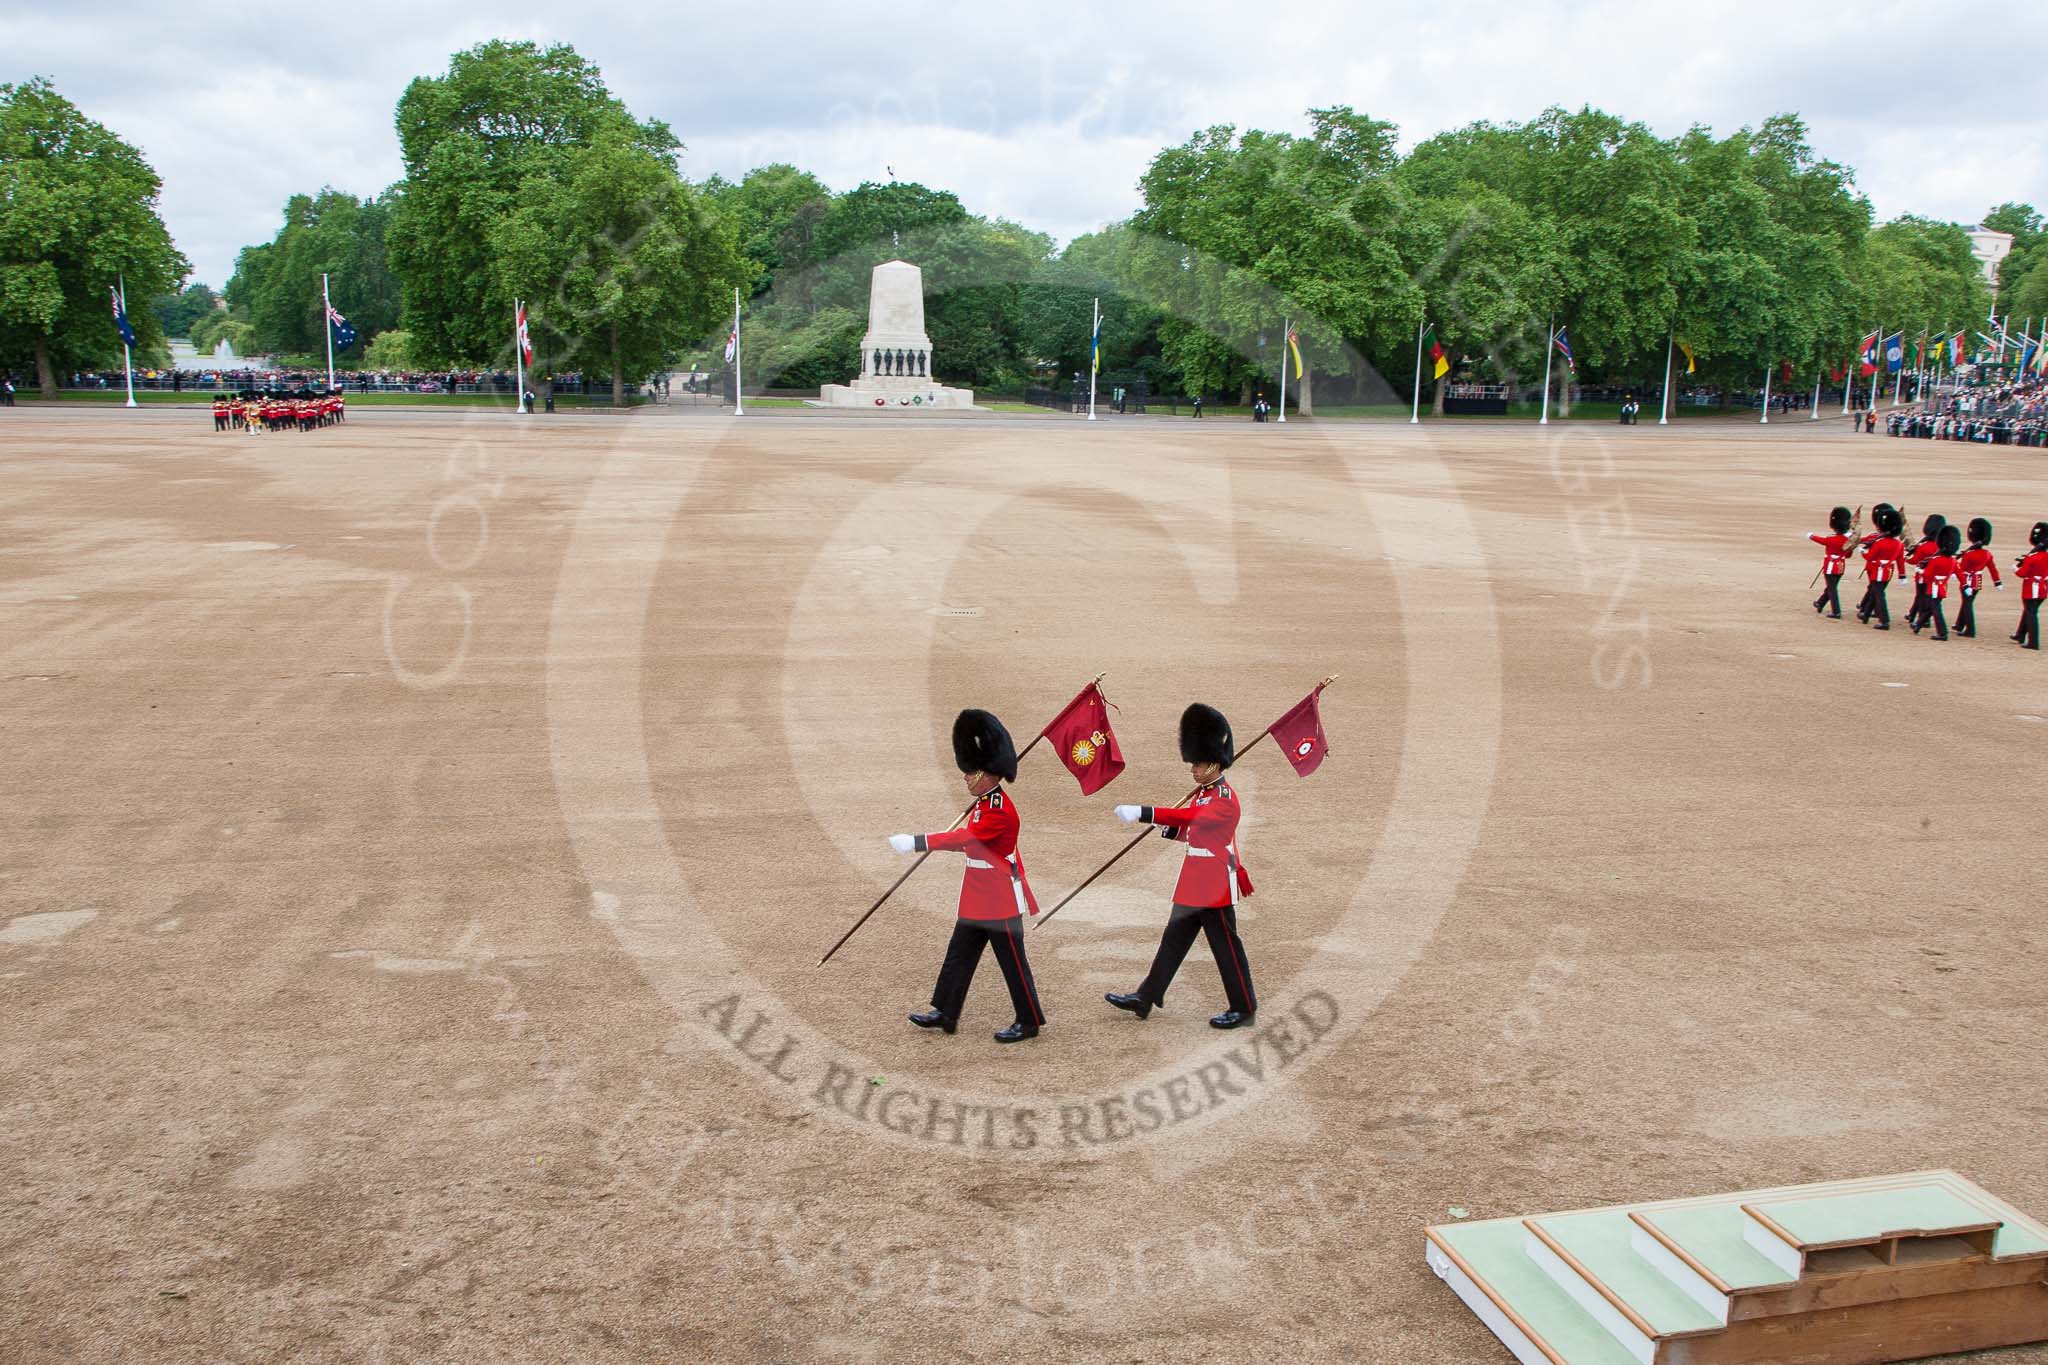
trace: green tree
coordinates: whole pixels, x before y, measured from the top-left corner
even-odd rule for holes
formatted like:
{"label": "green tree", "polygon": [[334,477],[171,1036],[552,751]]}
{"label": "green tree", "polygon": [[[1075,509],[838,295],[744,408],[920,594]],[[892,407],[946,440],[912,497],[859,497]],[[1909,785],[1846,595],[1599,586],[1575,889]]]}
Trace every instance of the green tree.
{"label": "green tree", "polygon": [[109,316],[109,287],[125,275],[130,321],[145,354],[162,349],[162,325],[148,302],[174,290],[191,268],[174,246],[157,210],[160,180],[136,149],[84,114],[40,77],[21,84],[0,84],[0,368],[31,363],[44,397],[56,397],[58,370],[119,361],[120,341]]}
{"label": "green tree", "polygon": [[1990,293],[1966,232],[1958,225],[1905,215],[1879,226],[1867,236],[1857,274],[1862,315],[1888,332],[1904,330],[1909,343],[1920,330],[1973,325],[1990,310]]}
{"label": "green tree", "polygon": [[2042,216],[2032,205],[2008,201],[1987,213],[1981,221],[1981,226],[2011,234],[2013,239],[2011,250],[1998,267],[1998,291],[2001,298],[2013,291],[2043,257],[2041,249],[2048,236]]}
{"label": "green tree", "polygon": [[[453,56],[446,75],[414,79],[397,104],[396,121],[405,175],[395,200],[388,231],[390,261],[403,286],[403,322],[423,363],[486,361],[505,356],[514,298],[507,281],[519,277],[537,292],[555,287],[505,269],[494,253],[502,222],[545,200],[549,213],[565,224],[580,218],[565,208],[561,192],[603,140],[607,159],[618,160],[622,146],[645,154],[672,174],[679,142],[661,121],[636,121],[606,88],[598,70],[568,46],[491,40]],[[595,239],[556,243],[566,259],[591,258],[613,250]],[[644,183],[644,162],[631,162],[636,186]]]}
{"label": "green tree", "polygon": [[537,352],[545,352],[548,364],[611,373],[614,402],[623,402],[626,379],[658,370],[715,327],[730,309],[732,288],[749,278],[729,223],[679,178],[668,155],[650,151],[625,129],[602,129],[562,175],[528,177],[513,211],[498,218],[488,230],[493,269],[489,290],[495,297],[527,299]]}
{"label": "green tree", "polygon": [[152,306],[164,335],[168,337],[189,338],[191,327],[219,307],[219,298],[209,286],[195,282],[181,291],[167,293],[154,300]]}
{"label": "green tree", "polygon": [[363,362],[366,367],[382,371],[403,371],[413,368],[409,334],[401,329],[393,328],[382,332],[365,348]]}
{"label": "green tree", "polygon": [[314,196],[294,195],[285,204],[284,224],[272,242],[243,249],[226,293],[234,316],[251,324],[258,345],[266,349],[302,354],[322,354],[326,345],[326,321],[322,300],[322,276],[327,276],[329,299],[351,322],[362,345],[396,324],[400,313],[400,287],[387,262],[386,232],[392,211],[390,195],[366,201],[328,187]]}
{"label": "green tree", "polygon": [[[1401,256],[1397,237],[1400,200],[1391,176],[1397,162],[1393,126],[1340,107],[1310,111],[1312,131],[1307,137],[1215,126],[1156,156],[1139,182],[1146,202],[1132,225],[1157,243],[1136,246],[1127,259],[1135,285],[1172,318],[1159,331],[1167,359],[1200,386],[1222,376],[1224,348],[1248,356],[1264,334],[1281,346],[1280,314],[1293,316],[1310,370],[1297,387],[1302,412],[1313,412],[1315,367],[1340,375],[1350,372],[1348,343],[1389,349],[1415,324],[1422,302]],[[1206,330],[1221,347],[1199,340]]]}
{"label": "green tree", "polygon": [[833,201],[829,189],[814,176],[779,162],[750,171],[738,184],[714,176],[702,189],[719,211],[733,222],[740,249],[751,267],[750,298],[765,293],[788,266],[793,269],[815,259],[815,236]]}

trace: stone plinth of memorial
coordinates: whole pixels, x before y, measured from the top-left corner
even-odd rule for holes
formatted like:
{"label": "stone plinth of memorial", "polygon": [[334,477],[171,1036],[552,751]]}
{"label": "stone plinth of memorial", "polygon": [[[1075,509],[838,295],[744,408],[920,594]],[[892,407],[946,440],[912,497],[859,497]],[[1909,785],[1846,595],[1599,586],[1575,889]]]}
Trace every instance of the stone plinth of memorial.
{"label": "stone plinth of memorial", "polygon": [[973,391],[939,384],[932,378],[932,344],[925,330],[921,269],[904,261],[892,260],[873,267],[868,325],[861,344],[861,371],[850,383],[823,385],[818,406],[900,411],[972,408]]}

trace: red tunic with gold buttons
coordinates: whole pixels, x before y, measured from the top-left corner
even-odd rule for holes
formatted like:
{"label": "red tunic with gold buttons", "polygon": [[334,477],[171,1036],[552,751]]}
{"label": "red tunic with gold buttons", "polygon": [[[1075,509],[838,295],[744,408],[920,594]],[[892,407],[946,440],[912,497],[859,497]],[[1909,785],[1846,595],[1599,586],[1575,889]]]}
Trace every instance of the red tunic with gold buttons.
{"label": "red tunic with gold buttons", "polygon": [[2021,596],[2023,601],[2036,601],[2048,599],[2048,551],[2035,550],[2018,561],[2017,573],[2021,581]]}
{"label": "red tunic with gold buttons", "polygon": [[1830,576],[1841,575],[1846,569],[1846,548],[1849,538],[1846,534],[1810,534],[1809,539],[1822,546],[1824,553],[1823,573]]}
{"label": "red tunic with gold buttons", "polygon": [[958,918],[985,922],[1039,913],[1017,849],[1021,822],[1013,796],[998,786],[979,797],[962,828],[915,837],[916,851],[961,851],[968,859],[959,896]]}
{"label": "red tunic with gold buttons", "polygon": [[1904,551],[1903,543],[1898,537],[1886,535],[1869,542],[1864,549],[1866,575],[1875,582],[1888,583],[1900,572]]}
{"label": "red tunic with gold buttons", "polygon": [[1991,550],[1982,546],[1974,546],[1964,552],[1959,559],[1958,576],[1964,587],[1971,593],[1981,591],[1984,573],[1988,570],[1994,583],[2002,585],[2002,580],[1996,567],[1995,558]]}
{"label": "red tunic with gold buttons", "polygon": [[1948,580],[1959,573],[1959,562],[1957,558],[1949,555],[1936,555],[1927,561],[1922,570],[1925,588],[1931,597],[1938,599],[1945,599]]}
{"label": "red tunic with gold buttons", "polygon": [[1241,816],[1240,800],[1226,779],[1201,788],[1184,807],[1140,807],[1140,820],[1162,826],[1165,838],[1186,840],[1188,848],[1173,896],[1174,903],[1197,908],[1216,908],[1236,905],[1238,899],[1240,863],[1235,845],[1235,835]]}

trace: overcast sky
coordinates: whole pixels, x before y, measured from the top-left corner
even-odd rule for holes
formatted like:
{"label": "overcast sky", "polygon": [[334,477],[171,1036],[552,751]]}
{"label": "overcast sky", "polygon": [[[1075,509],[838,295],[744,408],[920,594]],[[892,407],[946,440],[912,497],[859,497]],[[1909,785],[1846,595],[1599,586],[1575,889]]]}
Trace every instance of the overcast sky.
{"label": "overcast sky", "polygon": [[0,0],[0,82],[44,74],[87,112],[142,148],[164,180],[164,216],[199,280],[223,285],[239,248],[275,234],[285,196],[327,185],[368,196],[400,177],[392,108],[411,77],[445,71],[449,53],[493,36],[573,43],[637,115],[665,118],[685,144],[684,171],[694,178],[788,160],[841,190],[888,173],[957,192],[972,211],[1010,218],[1065,240],[1133,211],[1136,179],[1153,153],[1214,122],[1300,131],[1306,108],[1342,103],[1400,125],[1403,145],[1473,120],[1521,121],[1552,104],[1594,104],[1672,135],[1699,121],[1725,132],[1786,109],[1806,116],[1817,149],[1851,167],[1882,218],[1908,212],[1969,222],[2006,198],[2048,206],[2048,83],[2038,56],[2048,49],[2048,5],[2018,3],[1978,11],[1906,3],[1663,5],[1585,0],[1481,7],[1158,4],[1096,4],[1057,15],[1050,6],[907,6],[883,3],[658,6],[614,0],[603,22],[563,6],[354,3],[237,19],[207,7],[98,3],[88,10]]}

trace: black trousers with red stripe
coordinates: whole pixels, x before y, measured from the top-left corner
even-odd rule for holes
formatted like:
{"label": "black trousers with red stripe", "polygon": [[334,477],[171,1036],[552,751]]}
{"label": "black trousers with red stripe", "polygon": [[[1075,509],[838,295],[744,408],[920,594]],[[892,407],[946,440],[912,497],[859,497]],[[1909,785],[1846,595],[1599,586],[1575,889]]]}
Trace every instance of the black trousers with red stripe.
{"label": "black trousers with red stripe", "polygon": [[956,920],[932,997],[933,1007],[948,1018],[958,1020],[984,947],[992,948],[1009,990],[1017,1023],[1040,1027],[1045,1021],[1025,951],[1022,930],[1022,915],[1003,920]]}
{"label": "black trousers with red stripe", "polygon": [[1138,995],[1155,1006],[1163,1004],[1165,993],[1190,949],[1197,932],[1205,933],[1222,980],[1230,1010],[1251,1014],[1257,1007],[1249,965],[1236,925],[1235,907],[1198,908],[1175,903],[1150,970],[1138,990]]}

